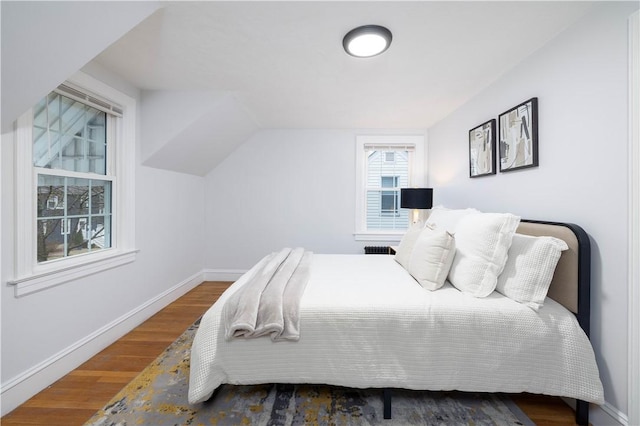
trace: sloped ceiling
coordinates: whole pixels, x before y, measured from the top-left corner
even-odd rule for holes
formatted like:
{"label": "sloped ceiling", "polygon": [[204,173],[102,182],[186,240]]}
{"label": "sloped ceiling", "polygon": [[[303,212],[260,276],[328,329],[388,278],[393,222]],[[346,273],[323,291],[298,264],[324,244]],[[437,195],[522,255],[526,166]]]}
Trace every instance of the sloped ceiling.
{"label": "sloped ceiling", "polygon": [[97,55],[160,7],[159,2],[97,2],[1,1],[0,5],[1,11],[1,87],[2,133],[9,131],[15,119],[48,93],[90,61]]}
{"label": "sloped ceiling", "polygon": [[[97,60],[146,90],[207,90],[232,91],[261,127],[276,128],[427,128],[448,114],[544,44],[585,13],[592,4],[580,2],[304,2],[181,2],[169,3],[100,55]],[[387,52],[375,58],[359,59],[348,56],[342,49],[342,37],[351,29],[362,24],[381,24],[393,32],[393,43]]]}
{"label": "sloped ceiling", "polygon": [[148,166],[201,176],[205,175],[256,131],[257,127],[252,119],[233,95],[225,92],[193,91],[149,91],[143,93],[142,107],[143,163]]}
{"label": "sloped ceiling", "polygon": [[[22,40],[12,38],[5,44],[5,0],[2,4],[2,100],[4,129],[6,107],[13,118],[91,59],[142,89],[142,160],[146,165],[200,175],[210,172],[225,156],[260,128],[405,129],[427,128],[442,119],[584,15],[594,4],[589,2],[517,2],[359,1],[354,2],[268,1],[74,2],[35,2],[21,20],[23,27],[7,22]],[[376,58],[355,59],[342,50],[342,38],[350,29],[365,24],[381,24],[393,32],[393,42],[389,50]],[[68,26],[81,35],[69,48],[67,32],[60,37],[47,24],[49,17],[65,21],[65,13],[74,19]],[[21,56],[41,55],[48,72],[33,66],[22,76],[16,74],[22,65]],[[24,102],[5,106],[5,90],[21,91],[34,81],[38,87],[18,97]],[[11,82],[5,79],[6,44],[14,60]],[[145,13],[118,13],[104,9],[137,8]],[[89,28],[110,36],[82,38]],[[149,14],[159,4],[163,6],[128,32],[127,28]],[[66,68],[56,69],[58,62],[70,62]],[[38,82],[37,73],[46,74],[46,81]],[[114,33],[123,36],[112,44]],[[116,16],[124,23],[113,22]],[[104,28],[113,25],[118,31]]]}

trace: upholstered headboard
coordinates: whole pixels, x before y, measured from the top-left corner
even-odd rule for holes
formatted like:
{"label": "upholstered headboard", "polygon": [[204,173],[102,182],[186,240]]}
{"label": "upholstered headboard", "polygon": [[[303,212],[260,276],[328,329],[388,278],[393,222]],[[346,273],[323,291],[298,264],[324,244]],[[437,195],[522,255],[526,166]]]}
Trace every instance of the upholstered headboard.
{"label": "upholstered headboard", "polygon": [[564,306],[575,314],[581,326],[587,335],[589,335],[590,303],[590,241],[588,236],[582,228],[574,224],[527,220],[523,219],[516,232],[523,234],[535,236],[551,236],[564,240],[570,248],[563,252],[556,268],[549,291],[548,296]]}

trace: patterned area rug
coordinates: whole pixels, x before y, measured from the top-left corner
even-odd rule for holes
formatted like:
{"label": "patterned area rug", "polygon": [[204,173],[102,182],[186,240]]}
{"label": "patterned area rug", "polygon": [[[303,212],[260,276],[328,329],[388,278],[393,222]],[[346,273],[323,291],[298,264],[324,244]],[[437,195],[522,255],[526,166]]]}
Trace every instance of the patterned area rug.
{"label": "patterned area rug", "polygon": [[221,386],[210,400],[202,404],[190,405],[187,401],[190,346],[200,321],[188,329],[136,378],[125,387],[102,409],[95,414],[85,425],[116,426],[149,425],[157,426],[174,425],[528,425],[534,424],[507,396],[495,394],[452,392],[436,392],[393,390],[392,409],[393,420],[383,420],[382,390],[376,389],[353,389],[321,385],[289,385]]}

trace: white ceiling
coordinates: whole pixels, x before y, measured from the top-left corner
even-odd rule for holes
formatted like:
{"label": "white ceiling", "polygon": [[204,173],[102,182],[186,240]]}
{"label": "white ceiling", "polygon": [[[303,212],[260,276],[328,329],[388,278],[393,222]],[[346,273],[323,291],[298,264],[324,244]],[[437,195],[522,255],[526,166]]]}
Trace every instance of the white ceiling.
{"label": "white ceiling", "polygon": [[[95,60],[145,90],[212,90],[232,96],[260,128],[427,128],[453,111],[585,14],[594,3],[580,2],[371,2],[241,2],[182,1],[162,3],[165,7],[156,12],[99,55]],[[342,48],[342,36],[351,29],[364,24],[382,24],[393,32],[393,43],[388,51],[376,58],[358,59],[347,55]]]}

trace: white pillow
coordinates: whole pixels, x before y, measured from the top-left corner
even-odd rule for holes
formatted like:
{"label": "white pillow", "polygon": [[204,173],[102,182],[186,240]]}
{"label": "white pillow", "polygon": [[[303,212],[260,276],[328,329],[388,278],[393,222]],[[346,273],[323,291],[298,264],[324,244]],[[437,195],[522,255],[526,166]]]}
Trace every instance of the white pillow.
{"label": "white pillow", "polygon": [[476,297],[486,297],[495,290],[498,277],[504,268],[515,231],[520,221],[520,217],[507,213],[480,213],[464,216],[457,225],[457,230],[454,235],[456,240],[456,254],[448,278],[455,287]]}
{"label": "white pillow", "polygon": [[442,206],[436,206],[431,209],[431,212],[425,224],[435,229],[444,229],[452,233],[456,233],[456,228],[461,219],[469,215],[480,213],[481,212],[473,208],[461,209],[449,209]]}
{"label": "white pillow", "polygon": [[408,264],[407,271],[425,288],[429,290],[436,290],[443,286],[449,272],[455,253],[455,241],[452,235],[444,229],[437,230],[429,227],[425,227],[420,234],[415,244]]}
{"label": "white pillow", "polygon": [[401,240],[396,250],[396,253],[394,257],[395,260],[406,269],[407,269],[409,262],[410,257],[413,250],[414,246],[424,227],[424,223],[420,222],[417,222],[410,227],[404,235]]}
{"label": "white pillow", "polygon": [[525,235],[515,234],[508,255],[508,259],[502,273],[498,278],[496,289],[497,291],[514,300],[524,304],[536,311],[543,305],[546,296],[557,264],[563,251],[568,249],[566,242],[560,239],[546,236],[536,237]]}

